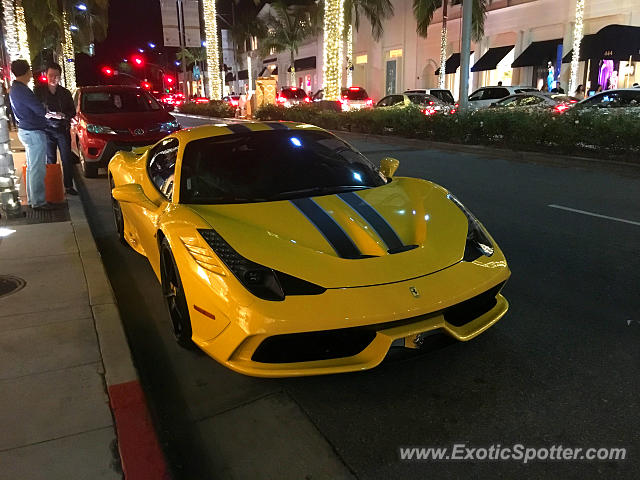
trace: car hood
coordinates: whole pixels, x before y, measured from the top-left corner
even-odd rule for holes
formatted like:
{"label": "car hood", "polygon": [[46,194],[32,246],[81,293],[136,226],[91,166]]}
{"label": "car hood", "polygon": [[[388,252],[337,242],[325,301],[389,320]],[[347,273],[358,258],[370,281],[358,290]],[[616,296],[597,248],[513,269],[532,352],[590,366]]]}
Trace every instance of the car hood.
{"label": "car hood", "polygon": [[113,129],[129,129],[142,128],[163,122],[168,122],[174,118],[170,114],[163,110],[152,111],[133,113],[103,114],[84,114],[88,123],[93,123],[98,125],[107,126]]}
{"label": "car hood", "polygon": [[[464,253],[468,224],[465,215],[446,197],[447,191],[432,183],[420,179],[396,178],[390,183],[380,187],[354,192],[377,213],[359,213],[344,200],[345,196],[327,195],[296,201],[284,201],[244,204],[201,206],[189,206],[206,221],[241,255],[255,262],[328,288],[355,287],[397,282],[439,271],[460,261]],[[344,249],[335,247],[337,230],[342,230],[361,254],[362,258],[344,258]],[[299,207],[313,201],[335,222],[333,232],[322,222]],[[383,223],[394,231],[406,250],[391,254],[388,247],[390,231]]]}

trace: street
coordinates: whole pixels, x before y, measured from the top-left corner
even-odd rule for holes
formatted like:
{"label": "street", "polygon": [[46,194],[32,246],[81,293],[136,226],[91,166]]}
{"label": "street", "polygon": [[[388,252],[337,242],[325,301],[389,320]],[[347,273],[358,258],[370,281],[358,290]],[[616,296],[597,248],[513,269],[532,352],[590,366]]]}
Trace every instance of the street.
{"label": "street", "polygon": [[[471,154],[419,149],[389,138],[386,144],[347,134],[343,137],[375,162],[388,155],[401,160],[397,175],[426,178],[449,189],[481,220],[506,254],[513,275],[503,291],[510,303],[510,311],[498,324],[467,344],[436,340],[421,351],[393,350],[379,367],[366,372],[305,378],[268,380],[243,376],[226,369],[202,353],[183,350],[174,341],[159,284],[146,259],[118,242],[112,216],[108,184],[105,177],[78,181],[89,221],[117,300],[128,339],[163,446],[176,479],[274,478],[283,479],[355,478],[360,479],[485,478],[637,479],[640,448],[640,348],[640,273],[640,192],[637,175],[523,163]],[[627,448],[626,460],[532,461],[400,461],[400,447],[453,447],[456,443],[476,448],[524,446],[529,447]],[[179,115],[183,127],[206,123]]]}

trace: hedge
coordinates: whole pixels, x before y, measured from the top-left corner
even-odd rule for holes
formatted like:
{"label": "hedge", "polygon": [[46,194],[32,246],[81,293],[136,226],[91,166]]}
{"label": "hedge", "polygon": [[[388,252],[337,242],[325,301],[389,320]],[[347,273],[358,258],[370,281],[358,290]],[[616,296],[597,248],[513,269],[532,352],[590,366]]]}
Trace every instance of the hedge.
{"label": "hedge", "polygon": [[190,102],[185,103],[178,108],[181,113],[216,117],[235,117],[235,109],[233,108],[226,102],[218,100],[212,100],[207,103],[201,103],[201,104]]}
{"label": "hedge", "polygon": [[389,134],[443,142],[492,146],[519,150],[542,151],[566,154],[577,154],[594,156],[613,155],[640,162],[640,109],[635,108],[623,109],[569,111],[562,115],[546,110],[517,111],[504,109],[487,109],[466,113],[427,116],[423,115],[418,107],[372,109],[348,112],[337,112],[306,105],[287,108],[271,105],[258,109],[255,116],[261,120],[286,120],[312,124],[331,130],[344,130],[353,132],[385,135]]}

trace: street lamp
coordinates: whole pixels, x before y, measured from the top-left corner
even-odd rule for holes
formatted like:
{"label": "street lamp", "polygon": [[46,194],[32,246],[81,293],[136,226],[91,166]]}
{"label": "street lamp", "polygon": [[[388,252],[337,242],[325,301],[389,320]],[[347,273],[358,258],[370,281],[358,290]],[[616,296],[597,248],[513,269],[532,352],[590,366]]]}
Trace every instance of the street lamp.
{"label": "street lamp", "polygon": [[157,46],[154,43],[150,42],[149,41],[148,46],[152,49],[153,49]]}
{"label": "street lamp", "polygon": [[89,9],[88,8],[85,3],[80,3],[76,5],[76,8],[81,11],[85,12]]}
{"label": "street lamp", "polygon": [[72,31],[78,31],[78,27],[75,25],[70,25],[69,29]]}

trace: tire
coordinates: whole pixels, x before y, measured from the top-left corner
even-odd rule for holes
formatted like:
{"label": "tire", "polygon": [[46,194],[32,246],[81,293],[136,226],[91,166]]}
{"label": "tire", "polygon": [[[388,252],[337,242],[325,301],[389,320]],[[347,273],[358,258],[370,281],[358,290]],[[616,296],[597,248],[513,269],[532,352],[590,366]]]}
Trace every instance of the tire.
{"label": "tire", "polygon": [[[124,233],[124,219],[122,211],[119,203],[110,193],[111,197],[112,209],[116,231],[119,241],[125,246],[129,247],[129,245],[125,238]],[[109,178],[110,186],[111,191],[114,187],[114,183],[112,178]]]}
{"label": "tire", "polygon": [[80,162],[82,171],[85,178],[98,178],[98,166],[94,164],[86,162],[83,155],[81,149],[79,153],[80,157]]}
{"label": "tire", "polygon": [[160,263],[162,291],[172,324],[174,337],[177,343],[183,348],[191,350],[197,348],[191,338],[192,334],[192,330],[187,302],[177,266],[167,239],[165,238],[162,242],[160,248]]}
{"label": "tire", "polygon": [[[71,154],[72,160],[74,165],[80,163],[80,160],[79,155],[74,152],[72,148],[71,150]],[[76,145],[79,151],[80,147],[79,141],[76,137]]]}

